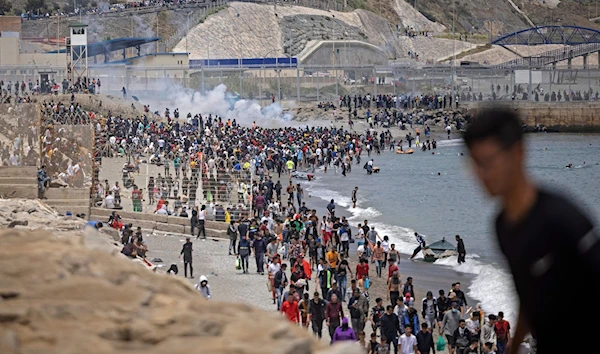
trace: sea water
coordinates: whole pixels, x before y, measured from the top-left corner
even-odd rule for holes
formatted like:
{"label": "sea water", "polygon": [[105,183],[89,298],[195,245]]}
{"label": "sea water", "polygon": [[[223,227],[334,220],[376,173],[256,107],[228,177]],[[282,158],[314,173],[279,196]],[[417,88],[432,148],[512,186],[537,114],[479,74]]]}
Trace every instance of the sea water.
{"label": "sea water", "polygon": [[[517,301],[511,277],[494,236],[493,223],[498,207],[495,201],[486,197],[484,191],[475,179],[470,168],[468,154],[461,139],[439,141],[437,150],[422,152],[416,147],[413,155],[398,155],[392,150],[370,155],[381,172],[377,174],[367,175],[362,166],[369,158],[363,153],[361,165],[353,164],[351,173],[343,177],[340,169],[335,174],[333,164],[326,174],[321,171],[317,172],[317,179],[304,184],[306,192],[312,196],[307,204],[311,206],[317,203],[315,197],[323,200],[323,208],[330,199],[335,199],[339,215],[347,215],[353,227],[367,219],[383,238],[386,234],[400,252],[410,254],[417,245],[414,236],[415,230],[424,235],[427,242],[432,243],[444,238],[455,244],[455,235],[461,235],[465,243],[467,254],[467,263],[458,266],[456,256],[440,260],[435,263],[462,272],[474,274],[475,278],[468,291],[470,297],[477,299],[488,312],[504,311],[507,320],[516,320]],[[566,134],[540,134],[526,135],[528,171],[534,179],[547,188],[572,198],[597,224],[600,215],[600,135]],[[359,186],[357,207],[352,209],[351,192],[355,186]],[[570,163],[574,168],[565,168]]]}

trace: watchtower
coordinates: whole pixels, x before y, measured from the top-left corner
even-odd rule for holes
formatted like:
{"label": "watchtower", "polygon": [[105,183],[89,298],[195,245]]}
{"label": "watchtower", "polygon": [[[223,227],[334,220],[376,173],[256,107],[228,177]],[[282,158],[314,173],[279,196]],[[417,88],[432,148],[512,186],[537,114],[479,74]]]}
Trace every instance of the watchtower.
{"label": "watchtower", "polygon": [[74,23],[69,26],[69,31],[70,35],[67,39],[67,46],[66,50],[68,79],[74,84],[78,81],[88,77],[88,46],[87,25],[80,23]]}

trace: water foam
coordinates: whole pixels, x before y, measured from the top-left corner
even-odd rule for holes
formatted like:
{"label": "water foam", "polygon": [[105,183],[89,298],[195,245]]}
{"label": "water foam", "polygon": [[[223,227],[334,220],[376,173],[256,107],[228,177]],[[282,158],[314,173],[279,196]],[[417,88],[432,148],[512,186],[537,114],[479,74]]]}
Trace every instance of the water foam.
{"label": "water foam", "polygon": [[513,323],[517,320],[518,312],[518,301],[512,277],[509,273],[496,264],[486,264],[475,259],[480,257],[467,256],[465,263],[459,265],[457,261],[457,257],[450,257],[436,261],[435,264],[450,267],[456,271],[476,275],[470,286],[468,294],[479,301],[486,312],[496,314],[500,311],[503,311],[507,320]]}
{"label": "water foam", "polygon": [[[488,313],[496,313],[503,311],[507,320],[515,323],[518,313],[518,302],[516,298],[512,277],[509,273],[496,264],[487,264],[477,260],[481,257],[476,254],[467,255],[466,262],[459,265],[455,256],[437,260],[434,265],[449,267],[458,272],[471,274],[475,276],[468,290],[468,295],[479,301],[483,309]],[[304,188],[311,191],[311,195],[329,202],[332,198],[336,201],[336,205],[342,207],[353,216],[347,218],[351,221],[361,222],[365,219],[369,220],[369,224],[375,227],[381,237],[388,236],[391,243],[395,244],[397,250],[401,253],[411,255],[416,245],[414,238],[414,229],[373,221],[370,220],[383,214],[373,207],[361,208],[359,203],[356,208],[351,208],[351,199],[342,195],[338,192],[326,189],[316,183]],[[423,235],[428,243],[436,241],[427,239],[427,235]],[[422,253],[416,259],[422,259]]]}

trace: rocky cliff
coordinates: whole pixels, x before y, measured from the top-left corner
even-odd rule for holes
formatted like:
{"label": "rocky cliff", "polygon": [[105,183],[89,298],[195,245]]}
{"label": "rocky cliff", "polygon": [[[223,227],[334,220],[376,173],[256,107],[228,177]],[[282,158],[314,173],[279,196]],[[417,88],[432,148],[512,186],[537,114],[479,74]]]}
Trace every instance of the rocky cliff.
{"label": "rocky cliff", "polygon": [[[155,273],[135,263],[121,255],[108,237],[89,230],[84,237],[81,230],[65,232],[32,231],[23,226],[18,229],[0,231],[0,354],[26,354],[137,353],[141,354],[164,353],[254,353],[258,354],[273,353],[305,354],[314,353],[358,353],[358,346],[331,347],[313,338],[307,331],[292,325],[276,313],[268,313],[247,305],[222,303],[204,300],[185,280]],[[19,209],[14,214],[9,202],[1,202],[0,209],[11,215],[28,211]],[[39,210],[32,213],[42,215]]]}

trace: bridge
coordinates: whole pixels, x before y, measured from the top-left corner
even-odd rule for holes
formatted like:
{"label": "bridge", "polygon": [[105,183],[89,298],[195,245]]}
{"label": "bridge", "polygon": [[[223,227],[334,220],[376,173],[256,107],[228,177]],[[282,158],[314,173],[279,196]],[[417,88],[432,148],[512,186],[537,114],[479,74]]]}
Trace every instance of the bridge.
{"label": "bridge", "polygon": [[[588,55],[595,53],[600,53],[600,31],[595,29],[576,26],[539,26],[526,29],[502,36],[491,42],[491,44],[499,45],[509,50],[506,46],[513,45],[525,45],[530,46],[534,45],[561,44],[565,47],[561,49],[548,51],[532,57],[523,57],[493,66],[495,68],[534,67],[540,67],[560,62],[566,60],[570,69],[572,59],[578,57],[583,57],[584,63],[584,67],[588,68]],[[599,66],[600,64],[600,54],[599,56]]]}

